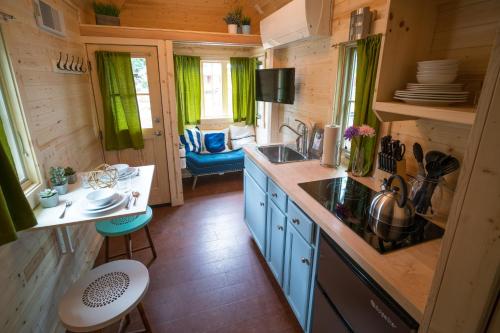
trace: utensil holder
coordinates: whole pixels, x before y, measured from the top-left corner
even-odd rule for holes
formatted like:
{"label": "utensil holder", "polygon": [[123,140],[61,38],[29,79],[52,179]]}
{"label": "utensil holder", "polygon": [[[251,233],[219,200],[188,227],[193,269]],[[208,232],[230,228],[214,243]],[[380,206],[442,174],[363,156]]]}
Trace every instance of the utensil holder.
{"label": "utensil holder", "polygon": [[440,220],[445,221],[449,213],[450,207],[454,192],[448,184],[443,178],[435,179],[429,179],[421,176],[418,176],[409,180],[411,186],[410,197],[415,207],[416,212],[420,215],[427,217],[434,220]]}

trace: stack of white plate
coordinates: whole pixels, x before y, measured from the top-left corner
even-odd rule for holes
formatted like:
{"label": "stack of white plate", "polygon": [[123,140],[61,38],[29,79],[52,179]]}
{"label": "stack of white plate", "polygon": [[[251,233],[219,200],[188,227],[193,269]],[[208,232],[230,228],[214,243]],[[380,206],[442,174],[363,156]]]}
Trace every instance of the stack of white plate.
{"label": "stack of white plate", "polygon": [[425,84],[447,84],[451,83],[456,79],[458,71],[458,60],[452,59],[446,59],[444,60],[440,60],[424,61],[418,62],[417,73],[417,82]]}
{"label": "stack of white plate", "polygon": [[137,168],[131,167],[127,164],[114,164],[116,165],[111,165],[111,168],[115,168],[118,172],[118,180],[122,180],[132,176],[136,174],[137,172]]}
{"label": "stack of white plate", "polygon": [[124,203],[127,197],[126,195],[118,193],[114,190],[110,189],[100,189],[88,193],[84,200],[82,200],[81,208],[83,213],[92,215],[99,214],[103,214],[109,212],[114,209],[118,207]]}
{"label": "stack of white plate", "polygon": [[407,83],[407,90],[396,90],[394,98],[400,100],[404,101],[410,104],[432,105],[433,104],[447,105],[466,102],[468,97],[468,91],[462,91],[463,85],[461,84],[433,84],[411,83]]}

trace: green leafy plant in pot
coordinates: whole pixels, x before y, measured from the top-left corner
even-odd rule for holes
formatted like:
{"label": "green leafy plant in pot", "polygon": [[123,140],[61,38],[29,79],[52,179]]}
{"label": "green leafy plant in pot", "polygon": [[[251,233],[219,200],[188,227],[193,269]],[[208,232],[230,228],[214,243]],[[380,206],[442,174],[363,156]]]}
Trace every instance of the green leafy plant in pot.
{"label": "green leafy plant in pot", "polygon": [[67,176],[68,184],[73,184],[77,182],[77,177],[76,172],[69,166],[64,169],[65,173],[66,178]]}
{"label": "green leafy plant in pot", "polygon": [[58,205],[59,201],[59,197],[58,192],[54,189],[46,189],[42,191],[39,194],[40,203],[43,208],[50,208],[55,207]]}
{"label": "green leafy plant in pot", "polygon": [[120,13],[120,9],[115,5],[111,3],[104,2],[94,1],[93,6],[96,17],[96,25],[103,25],[120,26],[120,19],[119,17]]}
{"label": "green leafy plant in pot", "polygon": [[245,34],[251,34],[251,18],[247,16],[244,16],[241,21],[242,33]]}
{"label": "green leafy plant in pot", "polygon": [[60,167],[51,167],[49,172],[50,176],[50,181],[53,187],[60,195],[65,195],[68,191],[68,180],[65,174],[65,172],[64,168]]}
{"label": "green leafy plant in pot", "polygon": [[223,19],[228,26],[228,33],[235,34],[238,32],[238,27],[241,23],[242,15],[242,8],[238,7],[231,11],[226,14],[226,15]]}

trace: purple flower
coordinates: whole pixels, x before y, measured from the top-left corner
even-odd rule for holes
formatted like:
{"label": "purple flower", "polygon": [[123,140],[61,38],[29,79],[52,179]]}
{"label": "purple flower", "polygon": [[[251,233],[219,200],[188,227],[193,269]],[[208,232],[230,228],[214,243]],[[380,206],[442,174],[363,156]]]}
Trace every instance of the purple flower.
{"label": "purple flower", "polygon": [[347,127],[344,133],[344,138],[348,140],[352,140],[355,137],[359,135],[359,133],[358,128],[354,126]]}

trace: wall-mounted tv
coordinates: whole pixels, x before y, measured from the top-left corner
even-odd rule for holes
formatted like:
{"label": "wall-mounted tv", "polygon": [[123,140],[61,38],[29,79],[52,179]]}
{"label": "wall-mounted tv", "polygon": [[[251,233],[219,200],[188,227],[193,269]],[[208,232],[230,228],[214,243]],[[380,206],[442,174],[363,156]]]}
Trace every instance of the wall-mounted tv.
{"label": "wall-mounted tv", "polygon": [[293,104],[295,95],[295,68],[274,68],[272,69],[262,69],[256,70],[256,100],[259,101],[280,103],[287,104]]}

